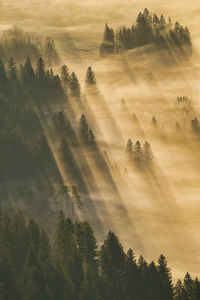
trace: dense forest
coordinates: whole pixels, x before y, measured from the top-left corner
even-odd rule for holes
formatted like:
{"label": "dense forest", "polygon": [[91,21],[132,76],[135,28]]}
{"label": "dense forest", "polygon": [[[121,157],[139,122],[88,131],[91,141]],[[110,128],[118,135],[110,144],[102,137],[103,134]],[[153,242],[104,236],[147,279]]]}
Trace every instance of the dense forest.
{"label": "dense forest", "polygon": [[196,277],[194,280],[188,272],[182,281],[180,280],[175,284],[173,284],[171,271],[167,264],[166,258],[161,254],[157,263],[153,261],[149,263],[141,256],[137,260],[132,249],[130,249],[126,252],[114,232],[109,231],[102,246],[98,246],[94,233],[90,225],[86,222],[73,222],[60,211],[55,230],[55,235],[50,239],[47,233],[40,227],[34,219],[27,220],[21,211],[17,212],[12,215],[6,210],[1,210],[0,217],[0,299],[25,300],[66,299],[73,300],[86,300],[108,299],[119,300],[123,299],[130,300],[154,300],[158,299],[173,300],[199,300],[200,296],[200,282]]}
{"label": "dense forest", "polygon": [[182,26],[178,21],[173,24],[170,17],[166,20],[162,14],[159,18],[155,13],[150,13],[148,9],[143,10],[145,11],[139,13],[135,24],[130,27],[120,27],[116,32],[110,27],[106,24],[102,43],[100,47],[100,54],[103,58],[108,55],[116,53],[120,53],[125,50],[133,49],[137,47],[153,44],[159,49],[165,48],[179,53],[177,54],[185,57],[191,56],[192,52],[192,43],[189,30],[187,27]]}
{"label": "dense forest", "polygon": [[[191,216],[196,216],[199,181],[200,162],[199,158],[200,126],[199,100],[200,86],[195,72],[194,86],[188,84],[193,69],[190,64],[195,52],[189,29],[178,23],[144,9],[131,27],[122,26],[115,30],[106,23],[102,42],[100,46],[100,56],[107,59],[99,59],[99,46],[101,35],[96,39],[96,27],[88,38],[95,34],[94,50],[89,49],[87,37],[85,44],[80,42],[87,34],[87,26],[79,27],[82,36],[74,42],[72,37],[78,37],[75,27],[71,26],[72,35],[63,31],[64,26],[52,31],[52,36],[47,29],[40,34],[29,31],[35,26],[27,26],[28,32],[16,26],[2,31],[0,38],[0,300],[65,300],[200,300],[200,280],[189,274],[198,274],[198,268],[194,266],[193,255],[198,248],[194,234],[196,228],[189,224]],[[158,254],[164,251],[175,272],[169,268],[165,255],[160,255],[157,262],[147,262],[143,256],[136,257],[135,253],[141,253],[151,259],[155,257],[155,248]],[[170,54],[176,64],[169,64],[165,53]],[[124,249],[129,241],[133,249]],[[186,270],[190,272],[177,281]],[[73,60],[68,60],[69,52]],[[186,250],[178,252],[184,246]],[[184,203],[189,199],[189,206]],[[192,211],[190,217],[188,206]],[[183,62],[188,63],[185,69]],[[198,258],[194,258],[197,265]]]}

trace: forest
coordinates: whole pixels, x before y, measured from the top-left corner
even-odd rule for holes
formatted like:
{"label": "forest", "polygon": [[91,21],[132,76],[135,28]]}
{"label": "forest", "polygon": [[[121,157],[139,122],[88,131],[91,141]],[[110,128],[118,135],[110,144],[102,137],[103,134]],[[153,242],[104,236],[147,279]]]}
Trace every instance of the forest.
{"label": "forest", "polygon": [[[136,0],[135,5],[129,0],[122,2],[115,0],[93,4],[88,0],[80,5],[76,0],[69,4],[62,0],[50,1],[44,0],[45,5],[36,0],[29,4],[24,0],[17,4],[12,0],[0,7],[2,18],[0,25],[0,300],[43,300],[47,299],[94,300],[200,300],[199,261],[199,227],[200,133],[199,85],[200,66],[198,53],[199,33],[189,13],[193,14],[196,9],[189,8],[183,14],[182,7],[169,8],[169,3],[163,2],[157,10],[158,1],[152,0],[148,10]],[[6,9],[10,4],[10,10],[5,14]]]}
{"label": "forest", "polygon": [[169,300],[183,300],[187,299],[196,300],[200,299],[200,282],[197,278],[193,279],[189,273],[186,274],[182,281],[178,279],[177,283],[173,283],[171,271],[163,254],[160,255],[157,262],[152,261],[148,263],[142,255],[137,259],[132,249],[125,251],[117,236],[114,232],[109,231],[103,244],[99,247],[92,228],[88,222],[74,222],[70,219],[65,217],[62,211],[58,215],[57,222],[53,237],[50,239],[48,234],[41,228],[34,219],[27,220],[23,213],[19,211],[11,214],[6,210],[1,210],[0,215],[0,242],[2,246],[0,248],[0,299],[10,299],[17,300],[36,299],[40,300],[51,299],[89,300],[98,299],[119,299],[158,300],[162,299]]}

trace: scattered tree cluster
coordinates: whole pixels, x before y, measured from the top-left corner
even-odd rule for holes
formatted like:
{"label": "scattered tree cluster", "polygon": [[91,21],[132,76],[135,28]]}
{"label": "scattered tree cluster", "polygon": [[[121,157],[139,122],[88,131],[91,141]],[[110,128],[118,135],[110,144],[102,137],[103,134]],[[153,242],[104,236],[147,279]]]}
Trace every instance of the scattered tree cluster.
{"label": "scattered tree cluster", "polygon": [[106,24],[102,43],[100,47],[100,55],[104,57],[111,54],[118,53],[124,50],[133,49],[142,46],[147,45],[152,43],[160,48],[172,48],[180,54],[186,56],[190,56],[192,53],[192,43],[189,31],[187,27],[183,27],[179,22],[172,23],[171,19],[170,17],[167,21],[163,15],[159,17],[154,13],[150,13],[148,9],[143,10],[145,11],[139,13],[135,24],[130,27],[126,27],[124,26],[120,28],[114,33],[114,30]]}
{"label": "scattered tree cluster", "polygon": [[33,219],[27,221],[23,213],[18,212],[11,215],[7,210],[0,211],[0,299],[27,300],[27,299],[38,300],[63,300],[97,300],[128,300],[132,299],[145,300],[183,300],[187,299],[196,300],[200,300],[200,283],[198,279],[193,280],[188,272],[182,281],[178,280],[177,284],[173,285],[171,271],[167,264],[166,258],[161,254],[157,263],[153,262],[148,263],[141,255],[137,261],[131,248],[126,252],[115,234],[110,230],[102,246],[98,247],[97,242],[91,227],[87,222],[76,222],[74,223],[61,212],[58,217],[55,232],[55,236],[51,241],[46,232],[38,226],[37,222]]}
{"label": "scattered tree cluster", "polygon": [[143,146],[141,145],[140,141],[136,141],[135,146],[133,143],[131,139],[128,139],[126,146],[126,149],[129,154],[137,161],[151,161],[153,158],[153,153],[151,149],[151,146],[146,140]]}
{"label": "scattered tree cluster", "polygon": [[57,52],[55,43],[52,37],[44,37],[40,36],[30,33],[25,32],[17,27],[13,27],[13,28],[5,31],[0,41],[0,57],[2,60],[7,62],[10,57],[13,57],[17,63],[23,63],[25,57],[30,57],[33,62],[36,62],[42,56],[46,64],[50,67],[59,63],[60,59],[58,52]]}

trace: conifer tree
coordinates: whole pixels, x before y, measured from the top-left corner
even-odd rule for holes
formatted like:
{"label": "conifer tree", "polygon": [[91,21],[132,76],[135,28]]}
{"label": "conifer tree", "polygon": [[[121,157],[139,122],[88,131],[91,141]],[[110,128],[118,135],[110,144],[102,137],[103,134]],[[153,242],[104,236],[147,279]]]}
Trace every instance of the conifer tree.
{"label": "conifer tree", "polygon": [[167,266],[167,262],[166,258],[162,255],[161,254],[158,260],[158,270],[160,275],[161,281],[161,295],[162,299],[166,300],[170,300],[173,299],[173,287],[171,271],[169,267]]}
{"label": "conifer tree", "polygon": [[125,258],[125,254],[122,246],[119,242],[118,238],[117,237],[113,232],[109,231],[109,232],[106,239],[101,247],[100,252],[100,262],[101,274],[104,280],[109,281],[109,282],[112,287],[113,288],[117,289],[118,286],[122,284],[123,286],[124,278]]}
{"label": "conifer tree", "polygon": [[145,142],[143,146],[143,158],[147,161],[151,161],[153,158],[153,154],[151,149],[151,145],[147,142],[145,140]]}
{"label": "conifer tree", "polygon": [[12,57],[11,57],[8,64],[8,76],[10,80],[13,85],[17,85],[16,84],[18,81],[18,71],[14,61]]}
{"label": "conifer tree", "polygon": [[126,149],[129,154],[133,154],[133,143],[131,139],[128,139],[126,146]]}
{"label": "conifer tree", "polygon": [[81,200],[80,193],[79,195],[78,188],[76,186],[72,185],[72,194],[75,199],[76,202],[79,208],[82,208],[83,204]]}
{"label": "conifer tree", "polygon": [[114,33],[113,29],[108,26],[108,24],[105,24],[105,28],[103,40],[100,49],[100,55],[101,57],[105,57],[114,53],[115,49],[115,46]]}
{"label": "conifer tree", "polygon": [[86,82],[86,84],[91,86],[96,85],[96,77],[94,72],[91,67],[90,65],[87,70],[85,82]]}
{"label": "conifer tree", "polygon": [[68,144],[65,138],[63,138],[60,144],[60,145],[59,149],[65,160],[66,159],[67,159],[68,156],[70,152],[70,149]]}
{"label": "conifer tree", "polygon": [[44,62],[42,58],[39,58],[38,62],[37,63],[36,74],[39,80],[41,80],[45,78],[46,76],[45,70],[45,66]]}
{"label": "conifer tree", "polygon": [[73,71],[70,77],[70,94],[71,96],[76,98],[80,98],[81,93],[80,88],[80,84],[78,79],[75,73]]}
{"label": "conifer tree", "polygon": [[155,116],[153,116],[152,118],[152,122],[151,120],[153,126],[157,126],[157,120]]}
{"label": "conifer tree", "polygon": [[67,88],[69,87],[70,83],[70,75],[68,67],[65,65],[63,65],[61,69],[61,79],[64,86],[64,88],[68,89]]}
{"label": "conifer tree", "polygon": [[88,138],[88,134],[89,128],[87,120],[84,114],[82,114],[80,120],[80,132],[82,136],[83,137],[87,139]]}
{"label": "conifer tree", "polygon": [[135,160],[137,161],[141,161],[143,156],[143,153],[140,141],[137,141],[134,146],[133,152]]}

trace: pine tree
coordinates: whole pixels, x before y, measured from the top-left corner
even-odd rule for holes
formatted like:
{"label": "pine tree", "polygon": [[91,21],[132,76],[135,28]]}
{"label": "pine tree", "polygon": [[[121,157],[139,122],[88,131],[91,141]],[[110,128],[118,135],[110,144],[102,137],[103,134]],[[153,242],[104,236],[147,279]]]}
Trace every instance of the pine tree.
{"label": "pine tree", "polygon": [[105,28],[103,40],[100,49],[100,55],[101,57],[105,57],[114,53],[115,49],[115,46],[114,33],[113,29],[108,26],[108,24],[105,24]]}
{"label": "pine tree", "polygon": [[196,299],[194,298],[195,296],[194,281],[191,277],[191,275],[187,272],[184,278],[184,288],[187,295],[187,298],[190,299]]}
{"label": "pine tree", "polygon": [[72,194],[75,199],[76,202],[79,208],[82,208],[83,204],[79,193],[78,190],[78,188],[76,186],[72,185]]}
{"label": "pine tree", "polygon": [[157,126],[157,120],[155,116],[153,116],[152,119],[152,124],[153,126]]}
{"label": "pine tree", "polygon": [[64,158],[64,159],[68,159],[67,158],[70,152],[70,149],[68,144],[65,138],[63,138],[60,144],[60,145],[59,149],[61,153]]}
{"label": "pine tree", "polygon": [[5,89],[8,85],[8,79],[5,69],[5,67],[1,59],[0,60],[0,87],[1,91]]}
{"label": "pine tree", "polygon": [[39,80],[42,80],[46,77],[45,66],[44,62],[42,58],[39,58],[38,62],[37,63],[36,74]]}
{"label": "pine tree", "polygon": [[133,154],[133,143],[131,139],[128,139],[126,146],[126,149],[129,154]]}
{"label": "pine tree", "polygon": [[160,275],[161,281],[161,296],[163,300],[169,300],[173,299],[173,288],[172,277],[170,268],[168,268],[166,258],[162,255],[161,254],[158,260],[158,270]]}
{"label": "pine tree", "polygon": [[65,65],[63,65],[61,69],[61,78],[64,88],[68,89],[68,88],[70,84],[70,75],[68,67]]}
{"label": "pine tree", "polygon": [[80,130],[81,136],[87,140],[88,138],[88,134],[89,128],[87,120],[84,114],[82,114],[80,120],[79,125],[80,123]]}
{"label": "pine tree", "polygon": [[80,84],[78,79],[75,73],[73,71],[70,77],[70,94],[71,96],[76,98],[80,98],[81,93],[80,88]]}
{"label": "pine tree", "polygon": [[47,37],[45,41],[45,57],[47,61],[48,66],[50,67],[54,64],[58,64],[60,61],[60,59],[57,51],[56,48],[54,40],[50,37]]}
{"label": "pine tree", "polygon": [[34,95],[35,83],[35,75],[31,62],[30,58],[28,57],[22,69],[21,74],[21,78],[24,88],[28,90],[31,97],[32,96]]}
{"label": "pine tree", "polygon": [[191,122],[191,126],[192,130],[195,134],[199,135],[200,131],[200,127],[199,122],[197,118],[194,118]]}
{"label": "pine tree", "polygon": [[94,72],[91,67],[90,65],[87,70],[86,77],[86,79],[85,80],[87,85],[92,85],[90,86],[96,85],[96,77]]}
{"label": "pine tree", "polygon": [[151,149],[151,145],[147,142],[145,140],[145,142],[143,146],[143,158],[147,161],[151,161],[153,158],[153,154]]}
{"label": "pine tree", "polygon": [[143,153],[140,141],[137,141],[134,146],[133,152],[135,160],[137,161],[141,161],[143,156]]}
{"label": "pine tree", "polygon": [[8,76],[10,81],[13,85],[17,85],[15,84],[18,83],[18,71],[14,61],[12,57],[11,57],[8,64]]}
{"label": "pine tree", "polygon": [[130,298],[130,299],[134,299],[137,294],[137,282],[138,270],[135,257],[131,248],[127,252],[125,259],[125,263],[126,267],[125,269],[126,279],[126,284],[127,292]]}
{"label": "pine tree", "polygon": [[101,275],[103,279],[107,282],[110,287],[110,291],[116,300],[117,299],[123,299],[120,297],[124,296],[123,292],[124,292],[123,288],[125,279],[125,254],[122,246],[119,242],[118,238],[117,237],[113,232],[109,231],[109,232],[106,239],[101,247],[100,252],[100,265]]}
{"label": "pine tree", "polygon": [[184,287],[181,280],[178,280],[174,288],[174,300],[184,300],[184,296],[185,292]]}

